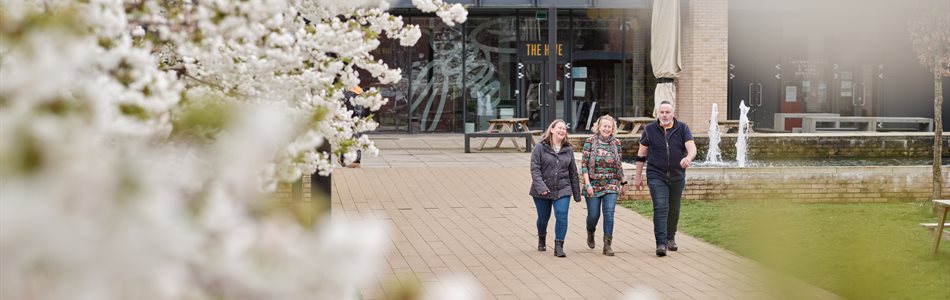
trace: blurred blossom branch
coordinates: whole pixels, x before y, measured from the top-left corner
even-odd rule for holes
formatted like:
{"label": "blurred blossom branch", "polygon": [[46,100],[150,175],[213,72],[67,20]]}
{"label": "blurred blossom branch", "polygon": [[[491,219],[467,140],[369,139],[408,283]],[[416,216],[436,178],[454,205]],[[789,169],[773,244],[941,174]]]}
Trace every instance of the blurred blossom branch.
{"label": "blurred blossom branch", "polygon": [[943,129],[942,122],[943,90],[942,85],[942,79],[950,76],[950,1],[942,0],[923,0],[924,6],[921,13],[909,20],[908,27],[911,36],[913,49],[917,52],[920,63],[930,68],[934,75],[934,138],[932,180],[932,199],[942,199],[941,190],[943,180],[941,169],[942,153],[943,149],[942,140]]}
{"label": "blurred blossom branch", "polygon": [[921,13],[910,19],[908,23],[914,50],[917,52],[920,63],[925,66],[931,68],[934,73],[941,77],[950,77],[950,2],[942,0],[931,0],[923,2],[929,4]]}
{"label": "blurred blossom branch", "polygon": [[[401,73],[371,55],[384,36],[412,46],[420,37],[419,28],[387,13],[387,0],[134,1],[130,0],[5,0],[0,3],[0,245],[0,299],[250,299],[355,298],[356,284],[375,278],[371,271],[380,260],[385,232],[379,225],[318,225],[293,216],[299,209],[274,209],[272,202],[263,201],[279,182],[295,181],[303,174],[332,172],[335,157],[353,157],[357,149],[378,153],[372,141],[354,134],[374,130],[378,124],[370,118],[354,117],[342,102],[345,89],[359,83],[359,72],[367,72],[382,84],[399,81]],[[449,5],[439,0],[413,0],[421,10],[438,14],[447,24],[463,23],[467,13],[459,4]],[[388,101],[373,87],[351,101],[374,112]],[[316,147],[330,142],[334,153],[318,153]]]}

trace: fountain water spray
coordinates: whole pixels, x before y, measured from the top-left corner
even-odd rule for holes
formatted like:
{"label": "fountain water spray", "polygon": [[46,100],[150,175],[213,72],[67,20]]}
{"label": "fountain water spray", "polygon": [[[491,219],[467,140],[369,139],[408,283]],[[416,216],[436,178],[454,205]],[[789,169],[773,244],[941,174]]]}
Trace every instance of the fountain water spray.
{"label": "fountain water spray", "polygon": [[738,136],[736,144],[737,161],[739,167],[745,167],[747,158],[747,140],[748,122],[748,118],[747,114],[751,108],[745,105],[744,100],[740,102],[740,114]]}
{"label": "fountain water spray", "polygon": [[710,123],[708,132],[709,140],[708,150],[706,154],[706,163],[721,163],[722,161],[719,145],[721,138],[719,130],[718,121],[718,111],[717,104],[713,102],[712,106],[712,110],[710,118]]}

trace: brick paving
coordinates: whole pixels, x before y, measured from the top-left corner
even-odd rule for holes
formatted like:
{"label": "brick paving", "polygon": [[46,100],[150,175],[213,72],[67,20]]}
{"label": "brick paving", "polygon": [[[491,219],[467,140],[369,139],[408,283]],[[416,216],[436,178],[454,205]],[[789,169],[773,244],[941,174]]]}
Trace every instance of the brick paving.
{"label": "brick paving", "polygon": [[[663,258],[655,257],[651,220],[618,205],[615,218],[613,257],[602,256],[602,224],[598,224],[597,247],[593,250],[586,247],[586,204],[571,202],[568,232],[565,244],[566,258],[553,257],[554,217],[549,222],[548,252],[537,252],[536,211],[528,192],[530,181],[528,153],[519,153],[508,144],[508,148],[465,154],[462,150],[463,137],[458,134],[441,135],[381,135],[372,137],[381,149],[380,157],[364,156],[362,168],[337,170],[333,175],[332,206],[334,218],[379,218],[391,226],[387,262],[375,285],[360,288],[364,299],[398,299],[403,292],[398,286],[438,286],[456,275],[474,278],[479,299],[759,299],[790,295],[775,292],[773,282],[763,279],[768,272],[751,261],[682,233],[677,234],[677,242],[681,249]],[[806,290],[808,298],[835,298],[831,293],[795,282],[796,290]]]}

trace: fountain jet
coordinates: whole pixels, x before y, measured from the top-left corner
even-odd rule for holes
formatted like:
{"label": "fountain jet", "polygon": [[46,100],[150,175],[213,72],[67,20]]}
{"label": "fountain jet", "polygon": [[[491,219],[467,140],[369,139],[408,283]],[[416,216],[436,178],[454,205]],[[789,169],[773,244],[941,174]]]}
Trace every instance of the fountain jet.
{"label": "fountain jet", "polygon": [[750,107],[745,105],[744,100],[740,102],[740,114],[738,136],[736,144],[736,157],[739,167],[745,167],[747,159],[747,148],[748,114]]}
{"label": "fountain jet", "polygon": [[712,103],[712,110],[710,118],[710,123],[708,132],[709,140],[708,150],[706,154],[706,162],[716,164],[722,163],[721,153],[720,151],[719,144],[721,140],[718,123],[718,108],[716,103]]}

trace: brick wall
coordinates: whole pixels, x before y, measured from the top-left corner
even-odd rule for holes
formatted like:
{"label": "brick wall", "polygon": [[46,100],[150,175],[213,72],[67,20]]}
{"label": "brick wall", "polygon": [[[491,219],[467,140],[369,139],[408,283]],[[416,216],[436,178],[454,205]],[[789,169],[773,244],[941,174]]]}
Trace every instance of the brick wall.
{"label": "brick wall", "polygon": [[[748,139],[748,157],[753,160],[757,158],[794,158],[853,157],[932,157],[933,133],[895,133],[859,134],[851,135],[843,133],[834,134],[760,134],[752,136]],[[727,134],[722,136],[720,144],[723,160],[734,160],[736,155],[735,145],[737,138],[736,134]],[[638,149],[639,136],[625,136],[620,138],[623,143],[622,148],[626,156],[635,156]],[[704,158],[708,147],[708,137],[705,133],[694,135],[698,150],[697,157]],[[569,135],[569,141],[579,149],[588,135]],[[943,135],[944,147],[943,153],[944,157],[950,157],[950,136]]]}
{"label": "brick wall", "polygon": [[[293,185],[290,183],[279,183],[277,190],[273,196],[274,199],[283,202],[288,202],[288,203],[293,201]],[[311,202],[311,175],[304,175],[301,179],[301,196],[300,200],[304,202]]]}
{"label": "brick wall", "polygon": [[[857,167],[780,167],[758,168],[690,168],[687,173],[687,186],[683,198],[694,200],[739,200],[825,202],[874,202],[897,201],[930,201],[932,178],[932,166],[861,166]],[[831,157],[931,157],[933,133],[838,134],[762,134],[749,138],[750,159],[762,158]],[[725,160],[734,160],[736,134],[724,135],[720,145]],[[639,136],[622,137],[625,156],[632,156],[636,154]],[[708,139],[705,134],[696,134],[696,140],[700,158],[705,155]],[[944,185],[942,189],[944,195],[950,195],[950,166],[943,166]],[[649,191],[635,192],[630,192],[626,200],[650,200]],[[580,148],[588,135],[570,135],[570,142]],[[944,136],[944,157],[950,157],[950,137]],[[629,168],[625,173],[633,177],[634,170]]]}
{"label": "brick wall", "polygon": [[[676,83],[677,89],[677,107],[676,116],[688,124],[707,124],[712,104],[716,102],[722,112],[727,105],[728,31],[728,0],[689,0],[687,5],[683,7],[681,12],[682,24],[681,35],[682,51],[682,71]],[[697,126],[693,132],[706,132],[706,126]]]}
{"label": "brick wall", "polygon": [[[687,173],[687,185],[682,198],[692,200],[737,200],[803,202],[876,202],[899,201],[930,201],[932,179],[930,166],[890,166],[886,167],[818,167],[796,168],[700,168],[690,169]],[[631,189],[625,200],[650,201],[649,191],[645,187],[644,191],[636,192]],[[950,183],[946,180],[941,192],[946,195],[950,195]],[[950,178],[950,166],[943,166],[943,178]]]}

